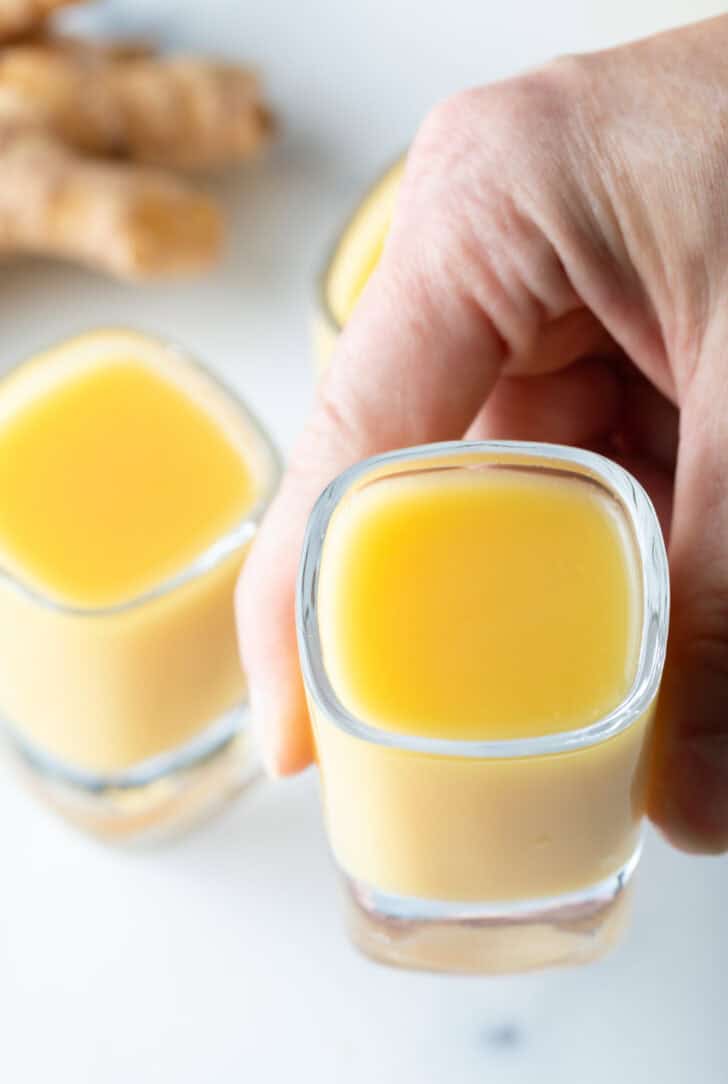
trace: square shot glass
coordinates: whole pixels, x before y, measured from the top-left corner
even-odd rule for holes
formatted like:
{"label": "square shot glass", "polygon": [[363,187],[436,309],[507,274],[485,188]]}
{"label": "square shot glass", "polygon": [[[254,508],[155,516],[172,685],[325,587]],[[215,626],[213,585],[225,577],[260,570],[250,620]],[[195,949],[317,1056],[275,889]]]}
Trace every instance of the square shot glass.
{"label": "square shot glass", "polygon": [[[654,509],[643,489],[624,469],[602,456],[570,447],[516,442],[449,442],[395,451],[363,461],[343,473],[326,488],[310,516],[300,567],[297,602],[297,626],[302,669],[315,739],[325,820],[335,861],[341,874],[352,941],[369,956],[395,966],[456,972],[495,973],[591,961],[609,948],[625,925],[630,881],[640,855],[651,727],[663,668],[668,630],[669,585],[665,547]],[[580,729],[512,739],[467,741],[419,736],[380,728],[352,715],[337,697],[323,659],[319,623],[318,590],[328,528],[337,508],[362,489],[395,475],[437,471],[494,471],[504,467],[582,481],[597,487],[612,504],[633,544],[637,562],[640,617],[634,680],[625,698],[603,717]]]}
{"label": "square shot glass", "polygon": [[[0,568],[0,722],[6,749],[27,785],[38,797],[79,828],[111,841],[176,833],[220,806],[259,771],[249,728],[246,681],[238,657],[234,616],[234,587],[247,551],[278,483],[281,462],[272,441],[245,403],[207,369],[177,347],[130,332],[114,332],[114,351],[126,342],[130,356],[151,356],[158,371],[206,407],[242,453],[255,481],[254,499],[242,518],[178,572],[140,594],[111,605],[66,605],[44,593],[7,569]],[[104,332],[92,332],[72,342],[74,365],[95,364]],[[4,379],[22,387],[46,361],[45,355],[19,365]],[[53,356],[54,380],[63,378],[65,359]]]}

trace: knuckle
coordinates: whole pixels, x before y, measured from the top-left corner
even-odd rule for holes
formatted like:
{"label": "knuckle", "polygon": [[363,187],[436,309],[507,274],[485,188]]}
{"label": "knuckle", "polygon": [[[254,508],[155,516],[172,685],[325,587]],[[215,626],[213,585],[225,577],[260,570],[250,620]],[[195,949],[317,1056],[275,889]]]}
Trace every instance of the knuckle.
{"label": "knuckle", "polygon": [[489,125],[501,142],[507,146],[519,145],[540,150],[560,146],[568,136],[582,95],[581,82],[581,57],[564,57],[502,84],[493,102]]}
{"label": "knuckle", "polygon": [[439,102],[429,113],[420,127],[415,139],[411,153],[413,159],[435,153],[440,154],[446,148],[472,139],[473,131],[477,131],[484,100],[487,96],[487,90],[471,89],[456,93]]}
{"label": "knuckle", "polygon": [[512,176],[533,158],[533,153],[558,149],[568,139],[580,110],[580,103],[588,96],[591,77],[590,57],[564,56],[540,68],[500,83],[459,92],[439,103],[426,118],[418,132],[409,155],[408,170],[411,181],[436,176],[456,187],[459,180],[471,177],[474,153],[492,163],[494,176]]}
{"label": "knuckle", "polygon": [[389,253],[406,252],[409,265],[424,269],[419,277],[424,282],[438,282],[440,290],[468,298],[487,315],[512,354],[527,356],[534,336],[546,317],[562,311],[571,301],[570,290],[547,225],[562,221],[579,198],[580,184],[574,151],[581,147],[580,94],[590,76],[588,59],[568,56],[505,82],[460,92],[442,101],[424,121],[410,153]]}
{"label": "knuckle", "polygon": [[581,97],[590,92],[592,87],[595,58],[589,54],[562,54],[539,68],[534,74],[538,76],[544,88],[548,89],[554,100],[567,101],[571,103],[579,101]]}

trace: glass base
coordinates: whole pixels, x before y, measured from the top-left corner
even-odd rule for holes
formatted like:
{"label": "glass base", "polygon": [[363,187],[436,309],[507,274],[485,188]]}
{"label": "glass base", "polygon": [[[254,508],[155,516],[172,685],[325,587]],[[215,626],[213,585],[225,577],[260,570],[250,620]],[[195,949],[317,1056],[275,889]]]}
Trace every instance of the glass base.
{"label": "glass base", "polygon": [[627,864],[609,878],[585,890],[545,899],[487,904],[432,901],[388,895],[345,876],[344,881],[349,931],[354,944],[366,955],[379,962],[398,967],[451,973],[504,974],[548,967],[583,964],[599,958],[618,941],[629,919],[631,899],[630,879],[639,858],[639,847]]}
{"label": "glass base", "polygon": [[16,733],[10,732],[10,746],[24,782],[36,796],[76,827],[109,842],[152,841],[173,837],[210,816],[261,773],[250,731],[248,705],[239,705],[207,727],[204,732],[183,746],[119,773],[97,776],[78,771],[27,744]]}

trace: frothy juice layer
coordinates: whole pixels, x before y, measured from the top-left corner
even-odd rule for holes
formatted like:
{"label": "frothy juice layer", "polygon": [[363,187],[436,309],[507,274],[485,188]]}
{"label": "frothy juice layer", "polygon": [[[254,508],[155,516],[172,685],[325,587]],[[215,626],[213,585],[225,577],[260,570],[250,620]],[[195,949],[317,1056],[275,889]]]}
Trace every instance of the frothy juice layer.
{"label": "frothy juice layer", "polygon": [[0,563],[7,574],[0,582],[0,718],[36,748],[86,772],[117,772],[183,744],[240,701],[246,692],[235,643],[233,591],[246,546],[225,541],[270,487],[274,467],[271,451],[242,406],[205,372],[155,339],[125,331],[101,331],[67,342],[20,366],[0,384]]}
{"label": "frothy juice layer", "polygon": [[404,733],[469,740],[525,737],[574,729],[598,720],[623,700],[634,677],[641,612],[634,549],[614,501],[591,482],[517,470],[492,469],[437,471],[380,480],[357,492],[337,510],[327,533],[319,590],[319,615],[324,661],[335,691],[349,712],[375,726]]}
{"label": "frothy juice layer", "polygon": [[[334,696],[349,715],[369,728],[369,739],[328,713],[317,696],[310,699],[329,835],[340,866],[359,883],[397,896],[487,902],[550,898],[582,890],[615,876],[635,852],[644,802],[644,749],[653,707],[610,739],[529,755],[499,746],[499,753],[465,750],[465,742],[545,738],[596,724],[625,701],[635,680],[642,632],[642,567],[629,515],[607,489],[579,473],[530,467],[525,453],[518,462],[428,470],[427,457],[415,471],[374,477],[344,493],[329,520],[319,561],[316,610],[323,667]],[[417,740],[449,739],[437,752],[417,748]]]}

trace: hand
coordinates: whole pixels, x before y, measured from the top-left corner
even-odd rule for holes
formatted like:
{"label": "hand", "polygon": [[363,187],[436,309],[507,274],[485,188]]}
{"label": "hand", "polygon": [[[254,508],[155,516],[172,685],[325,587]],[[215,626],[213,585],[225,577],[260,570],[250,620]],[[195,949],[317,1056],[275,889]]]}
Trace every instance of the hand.
{"label": "hand", "polygon": [[268,766],[274,775],[295,772],[312,759],[311,738],[297,659],[294,625],[294,584],[305,522],[315,498],[335,474],[362,457],[396,447],[462,437],[546,440],[595,448],[623,462],[649,489],[669,536],[673,602],[671,638],[651,774],[648,811],[670,838],[685,849],[728,849],[728,183],[728,17],[721,18],[604,53],[564,59],[512,81],[460,94],[438,107],[426,120],[410,152],[392,229],[382,260],[337,348],[314,409],[243,574],[238,603],[242,650]]}

